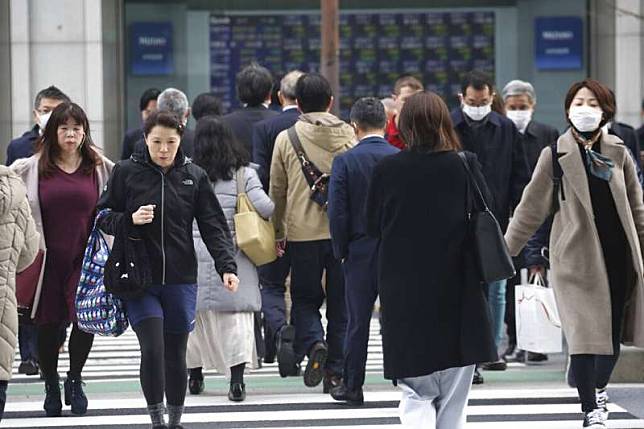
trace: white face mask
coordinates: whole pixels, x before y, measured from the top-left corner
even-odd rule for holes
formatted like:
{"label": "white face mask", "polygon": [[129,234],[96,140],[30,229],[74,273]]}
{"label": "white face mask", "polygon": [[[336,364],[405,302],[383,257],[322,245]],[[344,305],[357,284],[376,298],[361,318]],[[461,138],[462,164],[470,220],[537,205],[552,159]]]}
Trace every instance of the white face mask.
{"label": "white face mask", "polygon": [[44,132],[47,123],[50,117],[51,117],[52,111],[49,112],[45,114],[39,114],[38,117],[39,121],[39,125],[41,133]]}
{"label": "white face mask", "polygon": [[533,114],[532,110],[508,110],[506,115],[509,119],[513,121],[519,132],[524,133],[528,125],[531,120]]}
{"label": "white face mask", "polygon": [[491,111],[491,104],[486,105],[477,107],[471,106],[464,103],[462,107],[463,113],[465,114],[470,118],[475,121],[479,121],[485,118]]}
{"label": "white face mask", "polygon": [[592,132],[597,130],[602,119],[603,113],[601,109],[583,105],[585,106],[570,106],[568,117],[574,127],[581,132]]}

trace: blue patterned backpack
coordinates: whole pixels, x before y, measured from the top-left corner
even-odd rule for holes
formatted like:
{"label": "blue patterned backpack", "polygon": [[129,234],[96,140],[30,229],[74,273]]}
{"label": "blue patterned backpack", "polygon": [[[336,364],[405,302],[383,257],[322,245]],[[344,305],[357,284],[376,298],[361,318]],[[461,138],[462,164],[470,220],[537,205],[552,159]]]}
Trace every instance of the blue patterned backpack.
{"label": "blue patterned backpack", "polygon": [[109,247],[103,235],[99,230],[97,226],[99,219],[107,213],[110,209],[104,209],[98,213],[85,251],[79,284],[77,290],[75,303],[76,307],[77,323],[80,329],[88,333],[105,336],[120,336],[128,327],[128,323],[124,303],[105,289],[104,276],[105,265],[110,253]]}

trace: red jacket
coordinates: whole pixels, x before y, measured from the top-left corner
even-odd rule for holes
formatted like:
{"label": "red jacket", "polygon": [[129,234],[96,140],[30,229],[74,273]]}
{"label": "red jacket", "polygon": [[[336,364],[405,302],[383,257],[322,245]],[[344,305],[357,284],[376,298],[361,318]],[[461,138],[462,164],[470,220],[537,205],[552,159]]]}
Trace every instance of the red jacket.
{"label": "red jacket", "polygon": [[402,150],[406,149],[406,145],[401,138],[400,134],[395,121],[395,116],[390,119],[391,120],[387,123],[386,132],[386,140],[392,145]]}

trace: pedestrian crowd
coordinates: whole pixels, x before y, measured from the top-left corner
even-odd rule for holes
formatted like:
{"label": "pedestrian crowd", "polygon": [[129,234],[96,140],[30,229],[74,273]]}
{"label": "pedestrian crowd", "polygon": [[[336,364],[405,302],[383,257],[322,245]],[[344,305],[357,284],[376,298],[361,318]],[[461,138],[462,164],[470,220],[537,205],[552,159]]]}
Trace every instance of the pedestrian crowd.
{"label": "pedestrian crowd", "polygon": [[[252,64],[239,71],[236,82],[240,108],[225,114],[217,97],[207,92],[196,97],[191,106],[184,92],[174,88],[145,90],[140,99],[141,126],[124,134],[121,160],[113,164],[92,140],[87,114],[54,85],[39,92],[34,100],[34,127],[7,147],[7,167],[0,166],[0,254],[2,258],[0,309],[0,418],[4,407],[17,342],[20,350],[19,373],[42,376],[46,393],[43,407],[47,416],[61,416],[64,401],[77,416],[88,413],[82,373],[95,337],[79,327],[76,300],[90,234],[96,227],[119,254],[131,247],[139,250],[119,279],[131,289],[109,289],[106,263],[106,292],[120,298],[141,349],[140,381],[153,428],[180,428],[186,393],[198,395],[205,390],[204,370],[217,370],[230,380],[229,400],[246,400],[245,372],[277,360],[280,377],[301,377],[308,388],[320,385],[337,401],[362,406],[370,323],[379,298],[385,377],[401,388],[400,418],[404,426],[449,429],[465,427],[465,409],[471,385],[484,383],[483,371],[505,370],[508,362],[548,360],[548,355],[521,350],[517,345],[514,288],[521,283],[520,268],[545,279],[554,292],[570,357],[569,377],[576,382],[583,413],[583,428],[605,428],[608,413],[606,388],[623,343],[644,347],[644,211],[640,154],[644,131],[616,121],[616,95],[602,83],[591,79],[573,83],[561,102],[568,128],[562,131],[533,119],[538,97],[532,84],[515,79],[498,91],[487,74],[474,70],[463,76],[459,106],[450,112],[444,100],[411,75],[398,78],[388,99],[367,97],[356,100],[346,121],[332,113],[336,95],[323,75],[295,70],[284,75],[277,89],[279,111],[272,106],[273,76],[266,68]],[[483,213],[491,214],[506,253],[513,256],[516,274],[489,279],[477,223]],[[261,263],[243,240],[250,228],[240,215],[252,212],[254,225],[270,225],[256,240],[271,243]],[[70,367],[61,390],[57,363],[70,325]],[[191,116],[197,121],[194,130],[186,126]]]}

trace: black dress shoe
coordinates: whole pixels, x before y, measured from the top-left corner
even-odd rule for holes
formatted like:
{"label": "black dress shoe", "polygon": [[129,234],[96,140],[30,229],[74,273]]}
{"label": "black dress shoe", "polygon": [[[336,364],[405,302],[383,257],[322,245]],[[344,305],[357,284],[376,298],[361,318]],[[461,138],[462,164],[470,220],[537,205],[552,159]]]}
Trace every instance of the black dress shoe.
{"label": "black dress shoe", "polygon": [[531,362],[543,362],[548,361],[548,356],[545,354],[529,352],[528,355],[528,361]]}
{"label": "black dress shoe", "polygon": [[198,395],[202,393],[205,389],[205,383],[203,378],[191,377],[189,379],[188,385],[190,394],[194,395]]}
{"label": "black dress shoe", "polygon": [[480,373],[479,369],[477,368],[476,367],[472,382],[473,385],[477,385],[484,384],[484,378]]}
{"label": "black dress shoe", "polygon": [[505,371],[507,368],[507,364],[504,360],[500,359],[499,360],[492,362],[481,364],[481,369],[488,371]]}
{"label": "black dress shoe", "polygon": [[331,389],[330,393],[333,399],[340,401],[344,401],[351,405],[364,405],[364,400],[362,388],[359,388],[354,390],[350,390],[343,384],[342,384]]}
{"label": "black dress shoe", "polygon": [[245,383],[231,383],[228,395],[229,400],[236,402],[240,402],[246,400]]}
{"label": "black dress shoe", "polygon": [[297,364],[296,357],[294,349],[295,329],[292,325],[284,325],[278,332],[276,336],[276,355],[278,363],[279,373],[282,378],[293,375],[295,365]]}
{"label": "black dress shoe", "polygon": [[342,385],[342,379],[339,375],[327,372],[324,377],[323,384],[323,393],[330,393],[334,389]]}
{"label": "black dress shoe", "polygon": [[31,359],[29,360],[24,361],[19,365],[18,372],[21,374],[29,375],[30,376],[39,374],[39,369],[38,365],[36,361]]}
{"label": "black dress shoe", "polygon": [[308,387],[314,387],[320,384],[325,375],[325,367],[328,354],[328,348],[323,342],[319,341],[314,344],[311,348],[307,365],[303,376],[304,384]]}
{"label": "black dress shoe", "polygon": [[45,386],[46,394],[43,407],[46,413],[46,417],[57,417],[61,416],[62,410],[62,406],[60,386],[58,378],[45,381]]}

